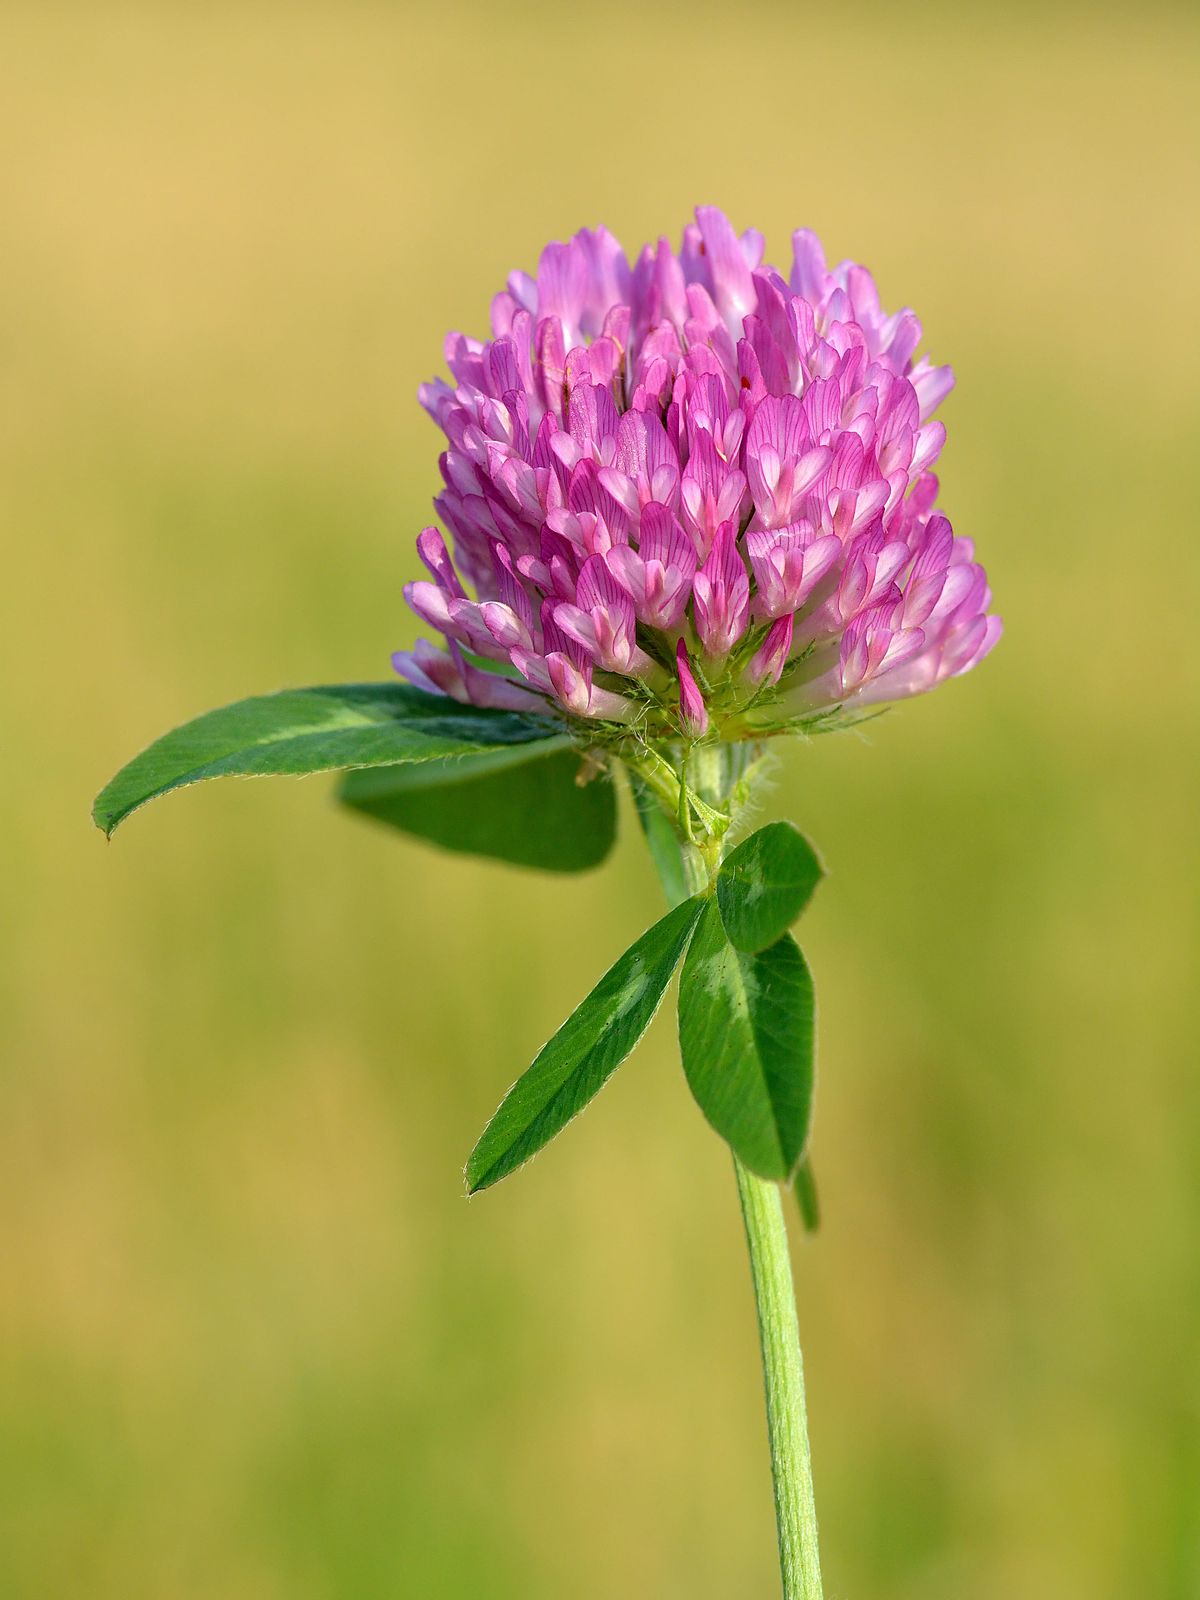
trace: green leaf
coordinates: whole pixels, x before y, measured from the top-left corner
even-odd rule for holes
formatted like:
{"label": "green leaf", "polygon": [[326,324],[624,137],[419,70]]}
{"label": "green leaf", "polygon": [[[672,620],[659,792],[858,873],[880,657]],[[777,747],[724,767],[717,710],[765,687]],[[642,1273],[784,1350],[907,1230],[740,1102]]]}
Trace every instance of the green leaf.
{"label": "green leaf", "polygon": [[384,683],[291,690],[248,699],[203,715],[159,739],[118,773],[97,798],[92,816],[108,836],[127,815],[150,799],[184,785],[222,775],[301,775],[318,771],[440,759],[548,739],[562,732],[553,720],[467,706],[400,684]]}
{"label": "green leaf", "polygon": [[717,885],[717,900],[729,939],[741,951],[754,953],[775,944],[805,908],[825,871],[813,847],[791,823],[779,821],[759,829],[729,854],[720,870]]}
{"label": "green leaf", "polygon": [[803,1153],[811,1121],[814,1075],[814,990],[806,962],[790,933],[760,953],[738,951],[727,937],[717,903],[709,900],[690,944],[680,981],[679,1028],[683,1065],[692,1092],[706,1118],[751,1170],[767,1179],[788,1180]]}
{"label": "green leaf", "polygon": [[468,1194],[498,1182],[534,1155],[584,1107],[636,1045],[651,1022],[705,903],[692,899],[672,910],[625,952],[543,1049],[510,1091],[486,1127],[467,1163],[466,1176]]}
{"label": "green leaf", "polygon": [[810,1159],[807,1153],[802,1159],[796,1171],[793,1183],[794,1192],[805,1230],[810,1233],[815,1233],[820,1227],[820,1210],[819,1197]]}
{"label": "green leaf", "polygon": [[566,737],[455,759],[355,771],[345,776],[338,794],[344,804],[383,823],[452,850],[556,872],[578,872],[598,865],[611,850],[617,828],[614,786],[606,773],[581,786],[577,781],[581,760]]}

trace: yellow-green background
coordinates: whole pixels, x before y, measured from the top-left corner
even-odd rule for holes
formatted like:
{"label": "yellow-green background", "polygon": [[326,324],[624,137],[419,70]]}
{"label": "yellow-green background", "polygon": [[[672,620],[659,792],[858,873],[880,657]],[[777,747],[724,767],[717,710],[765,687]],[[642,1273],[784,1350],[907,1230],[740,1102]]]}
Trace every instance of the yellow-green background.
{"label": "yellow-green background", "polygon": [[830,1600],[1193,1600],[1200,1592],[1200,1144],[1197,1035],[1196,26],[1166,8],[715,6],[5,5],[0,28],[0,424],[3,955],[0,967],[0,1593],[8,1600],[757,1599],[777,1581],[752,1314],[729,1163],[687,1096],[666,1018],[581,1122],[519,1178],[467,1205],[459,1168],[514,1073],[659,906],[632,830],[602,872],[559,881],[437,856],[333,811],[327,782],[218,784],[153,807],[107,848],[86,819],[90,796],[118,763],[172,722],[255,689],[386,676],[389,651],[411,635],[400,592],[436,480],[437,435],[414,401],[449,326],[481,331],[492,291],[546,239],[603,219],[632,247],[711,198],[765,231],[776,260],[801,222],[876,270],[887,303],[916,305],[935,357],[955,363],[943,502],[987,562],[1008,634],[982,671],[853,735],[789,751],[767,806],[809,829],[832,868],[803,931],[822,999],[816,1155],[827,1225],[795,1249]]}

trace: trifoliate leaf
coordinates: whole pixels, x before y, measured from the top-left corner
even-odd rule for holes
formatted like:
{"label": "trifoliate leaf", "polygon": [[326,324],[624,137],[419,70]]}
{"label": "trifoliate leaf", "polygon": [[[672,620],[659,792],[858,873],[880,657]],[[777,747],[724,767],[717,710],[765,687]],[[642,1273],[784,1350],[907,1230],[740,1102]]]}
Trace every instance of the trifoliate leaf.
{"label": "trifoliate leaf", "polygon": [[121,770],[97,797],[92,816],[108,836],[127,815],[150,799],[187,784],[222,775],[300,775],[321,771],[434,760],[531,743],[560,735],[561,729],[553,720],[467,706],[405,685],[385,683],[290,690],[245,700],[201,716],[160,738]]}
{"label": "trifoliate leaf", "polygon": [[451,850],[555,872],[577,872],[598,865],[608,855],[616,835],[616,800],[612,782],[605,772],[580,785],[580,760],[565,738],[500,749],[486,754],[353,771],[342,782],[338,796],[344,804],[376,820]]}
{"label": "trifoliate leaf", "polygon": [[825,871],[812,846],[791,823],[781,821],[765,825],[736,847],[723,862],[717,881],[717,899],[729,940],[742,952],[757,952],[775,944],[805,908]]}
{"label": "trifoliate leaf", "polygon": [[706,902],[692,899],[673,909],[625,952],[543,1049],[512,1088],[488,1124],[469,1159],[465,1175],[469,1194],[501,1180],[539,1151],[588,1103],[639,1041],[653,1017]]}
{"label": "trifoliate leaf", "polygon": [[679,1033],[684,1070],[695,1099],[709,1122],[750,1169],[766,1179],[788,1180],[803,1153],[811,1121],[814,1079],[814,990],[807,964],[790,933],[756,954],[737,950],[728,937],[716,902],[707,901],[684,962],[679,991]]}

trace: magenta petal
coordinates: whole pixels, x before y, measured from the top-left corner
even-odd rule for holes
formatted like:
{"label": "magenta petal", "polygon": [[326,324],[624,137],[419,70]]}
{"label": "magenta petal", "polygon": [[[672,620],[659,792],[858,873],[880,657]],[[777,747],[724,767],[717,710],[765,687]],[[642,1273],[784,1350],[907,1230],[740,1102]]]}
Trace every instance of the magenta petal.
{"label": "magenta petal", "polygon": [[[544,694],[573,716],[625,716],[632,701],[592,683],[592,668],[641,682],[630,692],[653,726],[653,689],[684,632],[715,666],[735,648],[753,619],[767,629],[745,673],[760,685],[777,682],[790,649],[816,651],[791,699],[815,708],[850,694],[858,704],[920,691],[977,663],[1000,635],[984,571],[937,510],[936,462],[946,431],[932,415],[953,384],[953,372],[921,355],[922,325],[912,310],[887,311],[870,272],[854,262],[829,263],[814,233],[796,232],[788,278],[764,260],[763,238],[753,228],[739,235],[717,207],[700,207],[676,251],[665,239],[641,249],[632,268],[619,242],[601,226],[545,246],[535,275],[516,271],[492,301],[488,337],[453,332],[444,343],[448,374],[421,386],[420,400],[446,437],[436,509],[447,535],[426,527],[417,550],[430,576],[406,587],[409,604],[447,648],[422,644],[397,660],[412,680],[484,705]],[[515,663],[531,689],[488,683],[458,647]],[[692,727],[711,715],[688,690]]]}
{"label": "magenta petal", "polygon": [[711,272],[714,300],[729,325],[740,329],[741,321],[755,307],[756,295],[750,268],[740,241],[723,212],[714,207],[697,207],[696,216]]}
{"label": "magenta petal", "polygon": [[777,619],[768,630],[761,645],[747,666],[747,679],[752,685],[778,683],[792,646],[794,620],[792,614]]}
{"label": "magenta petal", "polygon": [[697,633],[707,654],[715,658],[727,654],[745,630],[749,619],[749,579],[745,565],[737,547],[735,523],[729,521],[722,523],[706,561],[692,581]]}
{"label": "magenta petal", "polygon": [[683,731],[692,738],[702,737],[708,730],[709,720],[707,708],[692,671],[685,643],[681,638],[677,643],[676,659],[680,690],[680,720]]}
{"label": "magenta petal", "polygon": [[417,545],[418,554],[431,573],[434,579],[449,597],[466,597],[455,571],[441,533],[435,527],[426,527],[418,538]]}

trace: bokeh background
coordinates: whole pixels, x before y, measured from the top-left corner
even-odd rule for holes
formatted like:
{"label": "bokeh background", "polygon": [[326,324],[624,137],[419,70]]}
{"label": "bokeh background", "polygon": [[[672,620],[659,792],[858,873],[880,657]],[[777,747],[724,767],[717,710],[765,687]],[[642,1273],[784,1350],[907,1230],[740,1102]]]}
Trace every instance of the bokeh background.
{"label": "bokeh background", "polygon": [[986,559],[1009,632],[979,673],[852,734],[791,750],[766,805],[808,829],[833,868],[804,928],[822,999],[816,1162],[827,1220],[795,1249],[830,1600],[1194,1600],[1200,1593],[1200,1256],[1197,743],[1197,19],[1163,7],[646,6],[6,3],[0,25],[0,500],[4,527],[0,1208],[0,1594],[21,1600],[374,1600],[389,1597],[748,1599],[775,1593],[773,1532],[750,1293],[729,1163],[687,1096],[665,1017],[584,1118],[520,1177],[467,1205],[459,1168],[502,1091],[606,964],[659,909],[633,827],[601,872],[558,880],[436,855],[334,811],[327,782],[212,785],[152,807],[107,848],[86,816],[93,791],[150,736],[208,706],[280,685],[379,677],[411,628],[400,597],[436,478],[436,435],[414,401],[449,326],[481,331],[492,291],[546,239],[603,219],[634,247],[710,199],[765,230],[776,260],[801,222],[876,270],[887,303],[916,305],[935,357],[955,363],[943,502]]}

